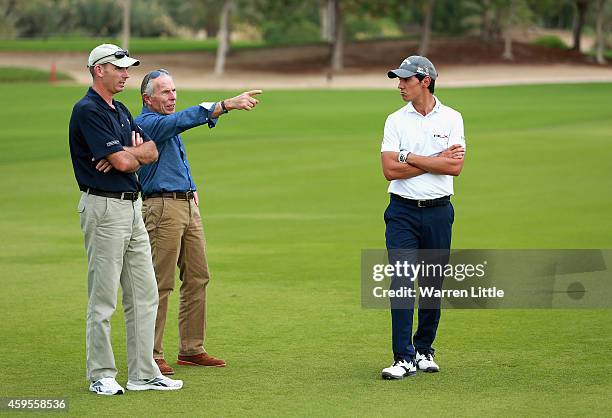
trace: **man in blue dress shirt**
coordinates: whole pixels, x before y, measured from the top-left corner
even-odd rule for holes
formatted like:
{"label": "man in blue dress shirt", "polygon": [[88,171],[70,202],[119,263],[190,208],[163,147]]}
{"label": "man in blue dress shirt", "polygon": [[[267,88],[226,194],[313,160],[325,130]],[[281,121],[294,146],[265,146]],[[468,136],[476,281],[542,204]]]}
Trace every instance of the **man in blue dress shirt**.
{"label": "man in blue dress shirt", "polygon": [[198,206],[198,197],[180,134],[185,130],[206,124],[211,128],[215,126],[219,116],[233,109],[252,110],[259,102],[254,97],[262,90],[253,90],[219,102],[204,102],[178,112],[175,111],[177,94],[172,77],[167,70],[160,69],[147,74],[141,83],[142,113],[134,120],[155,142],[158,148],[159,158],[157,162],[140,168],[138,172],[143,192],[143,215],[151,246],[153,262],[158,285],[159,303],[155,328],[154,358],[162,373],[170,376],[175,372],[164,359],[163,336],[167,313],[169,295],[174,289],[176,265],[178,265],[181,279],[179,315],[179,330],[180,344],[177,364],[210,367],[225,367],[225,361],[209,355],[204,347],[206,320],[206,288],[209,281],[209,272],[205,252],[205,239]]}

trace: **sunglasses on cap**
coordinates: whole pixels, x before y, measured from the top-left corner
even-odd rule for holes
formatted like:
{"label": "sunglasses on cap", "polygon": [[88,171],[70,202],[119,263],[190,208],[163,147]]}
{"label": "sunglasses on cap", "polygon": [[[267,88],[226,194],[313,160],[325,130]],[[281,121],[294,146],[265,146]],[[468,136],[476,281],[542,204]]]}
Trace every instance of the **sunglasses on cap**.
{"label": "sunglasses on cap", "polygon": [[118,59],[124,58],[125,57],[129,57],[129,52],[126,50],[119,50],[111,54],[107,55],[99,58],[93,62],[91,66],[95,66],[97,62],[106,58],[113,56]]}
{"label": "sunglasses on cap", "polygon": [[163,69],[159,69],[150,72],[145,76],[142,82],[141,87],[141,96],[145,91],[147,86],[150,81],[159,77],[162,75],[170,75],[170,71]]}

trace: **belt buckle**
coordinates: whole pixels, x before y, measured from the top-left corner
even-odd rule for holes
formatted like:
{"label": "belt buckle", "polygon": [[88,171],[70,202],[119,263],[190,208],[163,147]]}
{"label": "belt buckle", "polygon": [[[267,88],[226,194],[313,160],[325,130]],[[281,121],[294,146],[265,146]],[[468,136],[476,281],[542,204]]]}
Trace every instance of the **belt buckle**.
{"label": "belt buckle", "polygon": [[425,204],[426,201],[427,203],[427,200],[418,200],[417,203],[417,207],[422,208],[428,207]]}

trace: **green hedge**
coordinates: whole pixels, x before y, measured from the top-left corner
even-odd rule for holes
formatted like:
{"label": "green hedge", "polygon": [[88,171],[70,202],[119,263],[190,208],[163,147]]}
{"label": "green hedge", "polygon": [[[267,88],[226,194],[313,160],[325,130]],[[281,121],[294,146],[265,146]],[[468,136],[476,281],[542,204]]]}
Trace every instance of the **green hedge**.
{"label": "green hedge", "polygon": [[531,42],[536,45],[546,46],[547,47],[561,49],[568,49],[568,47],[559,37],[552,35],[546,35],[548,36],[543,36]]}
{"label": "green hedge", "polygon": [[[55,51],[70,52],[88,52],[101,43],[107,43],[120,44],[119,39],[107,38],[59,37],[58,38],[40,39],[0,39],[0,51],[22,51],[45,52]],[[130,40],[129,49],[135,53],[155,53],[178,52],[205,51],[216,51],[217,43],[216,39],[202,40],[197,40],[170,38],[134,38]],[[263,42],[250,41],[240,41],[232,43],[232,48],[238,49],[245,48],[263,46]]]}

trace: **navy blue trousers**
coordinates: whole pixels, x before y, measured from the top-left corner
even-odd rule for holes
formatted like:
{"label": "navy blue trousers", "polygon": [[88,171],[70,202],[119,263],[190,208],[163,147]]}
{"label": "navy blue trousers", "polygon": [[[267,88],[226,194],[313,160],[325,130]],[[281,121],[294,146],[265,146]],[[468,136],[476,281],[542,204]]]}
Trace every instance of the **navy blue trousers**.
{"label": "navy blue trousers", "polygon": [[[402,252],[414,261],[418,250],[450,250],[452,227],[454,219],[454,210],[450,201],[447,205],[423,208],[413,206],[406,202],[401,197],[391,194],[391,199],[384,215],[386,226],[386,246],[389,253],[390,264],[394,262],[398,252],[393,250],[407,250]],[[414,359],[416,352],[433,354],[434,350],[432,346],[435,338],[440,318],[440,309],[430,307],[418,309],[418,328],[413,338],[414,300],[412,305],[398,307],[392,303],[391,307],[392,329],[392,346],[395,359]]]}

